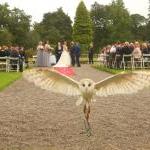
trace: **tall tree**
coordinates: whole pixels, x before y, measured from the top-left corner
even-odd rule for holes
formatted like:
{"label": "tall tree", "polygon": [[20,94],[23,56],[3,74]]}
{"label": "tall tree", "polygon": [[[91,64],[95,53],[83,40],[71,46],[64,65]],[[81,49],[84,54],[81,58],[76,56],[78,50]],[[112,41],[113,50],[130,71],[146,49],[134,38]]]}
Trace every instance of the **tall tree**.
{"label": "tall tree", "polygon": [[30,16],[26,15],[24,11],[17,8],[13,8],[15,9],[11,10],[11,13],[9,25],[9,31],[13,34],[14,38],[13,43],[16,44],[25,46],[25,40],[27,39],[27,35],[30,30]]}
{"label": "tall tree", "polygon": [[94,31],[93,37],[94,45],[96,50],[100,49],[98,48],[105,45],[109,43],[109,37],[111,33],[110,27],[111,23],[111,20],[109,18],[108,11],[108,7],[107,5],[103,5],[99,4],[96,2],[92,5],[91,12],[91,16],[93,23],[93,33]]}
{"label": "tall tree", "polygon": [[1,27],[0,30],[0,45],[11,45],[12,43],[13,37],[11,33],[5,28]]}
{"label": "tall tree", "polygon": [[71,24],[72,22],[69,16],[64,13],[61,7],[56,11],[51,13],[51,12],[44,14],[44,15],[43,19],[41,23],[35,25],[34,27],[36,31],[40,34],[42,40],[48,40],[52,43],[57,44],[55,43],[61,40],[71,40],[72,38],[72,28]]}
{"label": "tall tree", "polygon": [[125,7],[123,0],[117,0],[113,2],[110,6],[110,10],[108,11],[109,13],[110,19],[112,23],[111,30],[112,28],[112,33],[110,38],[114,41],[121,41],[130,40],[132,39],[131,28],[131,22],[130,15],[128,11]]}
{"label": "tall tree", "polygon": [[9,5],[6,3],[2,5],[0,3],[0,27],[3,26],[3,27],[7,27],[9,23],[10,18],[10,14],[11,12],[9,8]]}
{"label": "tall tree", "polygon": [[129,17],[131,17],[131,31],[135,40],[145,40],[146,37],[145,36],[146,28],[147,20],[144,16],[137,14],[133,14]]}
{"label": "tall tree", "polygon": [[84,50],[87,50],[88,45],[92,42],[93,31],[92,30],[92,21],[90,15],[90,14],[87,9],[83,1],[81,1],[78,6],[76,12],[76,16],[74,21],[73,30],[73,37],[74,41],[78,42],[82,45]]}

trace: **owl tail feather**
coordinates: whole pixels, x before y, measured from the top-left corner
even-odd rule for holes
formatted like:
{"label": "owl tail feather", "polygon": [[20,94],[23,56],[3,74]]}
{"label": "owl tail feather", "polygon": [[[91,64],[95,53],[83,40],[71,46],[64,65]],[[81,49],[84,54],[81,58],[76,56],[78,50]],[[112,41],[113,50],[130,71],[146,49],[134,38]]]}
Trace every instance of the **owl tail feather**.
{"label": "owl tail feather", "polygon": [[76,106],[82,105],[80,104],[83,102],[83,98],[81,96],[76,102]]}

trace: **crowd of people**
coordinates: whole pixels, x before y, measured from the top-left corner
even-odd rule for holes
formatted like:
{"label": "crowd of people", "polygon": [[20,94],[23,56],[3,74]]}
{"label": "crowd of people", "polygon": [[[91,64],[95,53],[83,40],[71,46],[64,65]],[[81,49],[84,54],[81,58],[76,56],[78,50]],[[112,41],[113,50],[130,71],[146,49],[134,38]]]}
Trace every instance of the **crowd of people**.
{"label": "crowd of people", "polygon": [[73,66],[77,65],[77,67],[80,67],[80,47],[78,43],[70,42],[70,43],[65,41],[61,42],[58,42],[56,48],[51,47],[48,41],[44,43],[45,42],[40,41],[37,47],[37,66],[40,67],[50,67],[51,65],[55,65],[55,67],[64,67]]}
{"label": "crowd of people", "polygon": [[[0,57],[7,57],[14,58],[18,58],[19,62],[18,60],[19,64],[19,69],[22,73],[23,69],[23,63],[26,59],[25,50],[24,52],[24,47],[14,46],[0,46]],[[15,69],[16,69],[16,65],[13,64],[15,64],[17,60],[11,60],[10,63],[12,64],[12,68]]]}
{"label": "crowd of people", "polygon": [[[137,42],[131,43],[127,42],[123,43],[117,43],[110,45],[108,45],[105,47],[100,51],[99,60],[100,61],[106,64],[107,66],[112,67],[113,63],[115,62],[113,61],[117,61],[117,68],[121,67],[120,66],[120,64],[123,58],[123,55],[131,55],[135,58],[134,59],[138,60],[142,58],[143,54],[150,54],[150,43],[144,43],[140,44],[140,43],[136,41]],[[116,56],[117,54],[117,60],[115,60]]]}

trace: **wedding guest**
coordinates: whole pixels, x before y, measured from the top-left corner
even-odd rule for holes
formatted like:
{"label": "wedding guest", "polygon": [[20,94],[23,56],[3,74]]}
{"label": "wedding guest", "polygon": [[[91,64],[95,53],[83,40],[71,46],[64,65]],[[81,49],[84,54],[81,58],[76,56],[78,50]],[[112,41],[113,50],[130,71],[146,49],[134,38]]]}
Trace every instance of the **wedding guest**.
{"label": "wedding guest", "polygon": [[148,51],[148,47],[146,43],[143,43],[141,47],[141,50],[143,54],[148,54],[149,52]]}
{"label": "wedding guest", "polygon": [[19,71],[22,72],[23,72],[23,66],[25,58],[25,54],[24,47],[20,47],[19,52]]}
{"label": "wedding guest", "polygon": [[80,56],[81,50],[78,42],[76,42],[75,45],[74,49],[75,51],[75,62],[77,66],[78,67],[82,66],[80,64]]}
{"label": "wedding guest", "polygon": [[93,59],[94,51],[93,47],[93,43],[91,43],[89,48],[88,49],[88,54],[89,64],[93,64],[94,63]]}
{"label": "wedding guest", "polygon": [[135,59],[140,59],[142,56],[142,52],[141,51],[139,42],[135,42],[135,47],[132,53],[132,54]]}
{"label": "wedding guest", "polygon": [[150,54],[150,43],[147,44],[148,50],[148,54]]}
{"label": "wedding guest", "polygon": [[72,41],[70,46],[70,50],[71,62],[72,66],[76,65],[75,64],[75,45],[73,41]]}
{"label": "wedding guest", "polygon": [[[20,55],[19,57],[19,47],[17,45],[16,47],[12,47],[11,54],[10,52],[10,57],[17,58],[19,59]],[[11,60],[10,63],[13,69],[16,70],[17,68],[16,64],[18,63],[18,60]]]}
{"label": "wedding guest", "polygon": [[49,41],[47,41],[44,47],[43,56],[44,54],[43,58],[44,56],[43,60],[44,58],[44,66],[47,67],[51,66],[50,60],[51,50],[54,49],[50,46]]}
{"label": "wedding guest", "polygon": [[61,56],[63,49],[61,42],[58,42],[58,43],[55,50],[56,60],[56,62],[58,62]]}
{"label": "wedding guest", "polygon": [[38,67],[42,67],[44,64],[43,54],[44,48],[43,43],[44,42],[40,41],[37,47],[37,65]]}

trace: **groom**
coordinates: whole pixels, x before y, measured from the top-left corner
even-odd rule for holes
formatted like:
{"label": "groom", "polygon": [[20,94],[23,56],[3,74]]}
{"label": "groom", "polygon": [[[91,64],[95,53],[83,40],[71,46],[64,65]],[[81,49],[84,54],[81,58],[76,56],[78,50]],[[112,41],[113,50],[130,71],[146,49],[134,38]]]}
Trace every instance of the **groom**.
{"label": "groom", "polygon": [[80,64],[80,56],[81,50],[78,42],[76,42],[74,47],[74,51],[75,63],[77,66],[78,67],[82,66]]}

